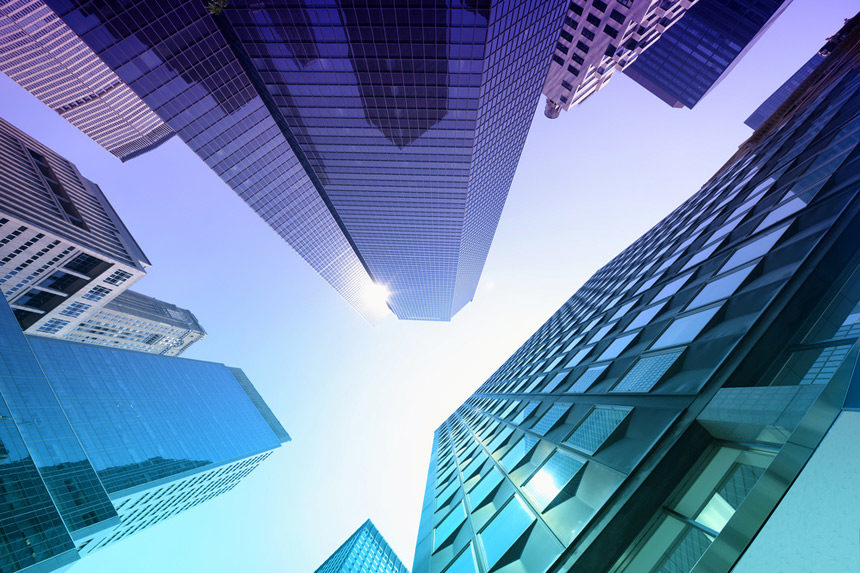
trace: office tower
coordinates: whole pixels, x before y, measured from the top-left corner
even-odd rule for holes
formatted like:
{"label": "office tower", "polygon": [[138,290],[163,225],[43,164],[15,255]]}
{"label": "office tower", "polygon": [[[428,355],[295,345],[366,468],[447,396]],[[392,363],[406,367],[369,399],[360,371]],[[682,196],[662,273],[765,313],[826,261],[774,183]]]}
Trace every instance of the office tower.
{"label": "office tower", "polygon": [[557,1],[541,0],[525,5],[513,0],[395,3],[330,1],[253,3],[238,0],[210,15],[204,1],[158,1],[124,4],[46,0],[46,4],[244,200],[361,314],[373,322],[392,312],[403,319],[447,320],[472,298],[532,119],[565,7]]}
{"label": "office tower", "polygon": [[692,108],[716,85],[726,76],[788,5],[791,0],[700,0],[685,16],[623,72],[669,105],[678,108]]}
{"label": "office tower", "polygon": [[154,148],[173,135],[173,131],[83,42],[70,30],[42,0],[0,0],[0,70],[103,147],[123,161]]}
{"label": "office tower", "polygon": [[61,337],[67,340],[172,356],[178,356],[206,334],[194,315],[190,311],[131,290],[126,290],[102,307],[78,322]]}
{"label": "office tower", "polygon": [[0,570],[52,571],[232,488],[289,437],[241,371],[217,364],[68,342],[23,334],[7,304],[0,300],[0,443]]}
{"label": "office tower", "polygon": [[835,35],[829,38],[823,47],[755,110],[746,120],[745,124],[755,130],[760,128],[792,94],[796,92],[801,85],[833,50],[842,41],[846,38],[846,31],[844,27]]}
{"label": "office tower", "polygon": [[408,573],[408,569],[403,564],[370,520],[368,518],[314,573]]}
{"label": "office tower", "polygon": [[860,25],[825,60],[792,109],[746,145],[699,191],[595,274],[436,430],[413,567],[414,573],[546,571],[674,572],[847,571],[860,567],[855,528],[860,460],[856,438],[860,425],[860,378],[856,369],[860,352],[860,115]]}
{"label": "office tower", "polygon": [[550,69],[542,89],[546,97],[545,117],[556,119],[560,112],[582,102],[605,85],[616,71],[625,69],[646,49],[655,42],[674,24],[678,22],[697,0],[573,0],[568,3],[565,17],[551,60]]}
{"label": "office tower", "polygon": [[25,332],[50,336],[61,336],[69,331],[79,319],[103,305],[140,278],[149,262],[111,206],[98,186],[82,176],[73,164],[0,118],[0,290],[12,308],[21,327]]}

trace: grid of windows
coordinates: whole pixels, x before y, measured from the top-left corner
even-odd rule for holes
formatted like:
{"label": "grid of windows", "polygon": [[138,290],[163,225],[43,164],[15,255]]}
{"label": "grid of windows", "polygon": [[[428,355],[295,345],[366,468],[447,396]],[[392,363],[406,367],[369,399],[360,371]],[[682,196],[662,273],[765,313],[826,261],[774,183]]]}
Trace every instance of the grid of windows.
{"label": "grid of windows", "polygon": [[314,573],[409,573],[406,568],[370,520],[368,520],[321,565]]}

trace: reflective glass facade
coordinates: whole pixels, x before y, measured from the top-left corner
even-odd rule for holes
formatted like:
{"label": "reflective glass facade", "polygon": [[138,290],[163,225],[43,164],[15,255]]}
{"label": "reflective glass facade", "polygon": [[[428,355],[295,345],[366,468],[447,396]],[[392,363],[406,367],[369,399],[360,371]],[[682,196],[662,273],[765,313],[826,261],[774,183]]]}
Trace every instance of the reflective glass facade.
{"label": "reflective glass facade", "polygon": [[[199,503],[215,490],[226,491],[289,437],[240,371],[215,364],[73,343],[23,334],[7,304],[0,300],[0,365],[3,371],[0,381],[0,442],[0,516],[0,570],[15,571],[38,563],[45,571],[78,558],[78,553],[95,539],[113,541],[107,535],[117,531],[129,534],[188,507],[189,496],[195,495]],[[131,524],[132,515],[124,504],[133,495],[170,493],[184,484],[186,495],[163,498],[148,520]]]}
{"label": "reflective glass facade", "polygon": [[788,4],[791,0],[699,0],[680,21],[662,35],[659,40],[642,53],[635,62],[625,69],[625,73],[665,102],[675,107],[694,107],[735,65]]}
{"label": "reflective glass facade", "polygon": [[122,7],[99,1],[48,0],[55,12],[283,238],[361,313],[372,320],[379,317],[366,301],[376,282],[390,290],[388,305],[399,318],[447,320],[472,298],[527,134],[564,11],[562,3],[540,0],[424,2],[401,5],[331,0],[256,3],[232,2],[219,16],[207,14],[204,3],[156,1]]}
{"label": "reflective glass facade", "polygon": [[746,119],[744,123],[753,129],[758,129],[776,110],[800,85],[818,66],[823,60],[825,56],[820,53],[817,53],[809,60],[770,96]]}
{"label": "reflective glass facade", "polygon": [[365,521],[320,567],[316,569],[314,573],[408,573],[408,569],[403,564],[370,520]]}
{"label": "reflective glass facade", "polygon": [[[415,573],[586,571],[649,572],[730,571],[842,411],[851,407],[849,384],[860,350],[860,188],[860,72],[856,65],[860,36],[854,33],[852,46],[841,45],[825,60],[826,73],[799,98],[804,104],[749,142],[698,192],[591,277],[584,285],[436,430],[413,567]],[[857,490],[844,492],[844,500],[857,498]],[[854,556],[856,540],[844,551]],[[856,449],[844,455],[860,459]]]}

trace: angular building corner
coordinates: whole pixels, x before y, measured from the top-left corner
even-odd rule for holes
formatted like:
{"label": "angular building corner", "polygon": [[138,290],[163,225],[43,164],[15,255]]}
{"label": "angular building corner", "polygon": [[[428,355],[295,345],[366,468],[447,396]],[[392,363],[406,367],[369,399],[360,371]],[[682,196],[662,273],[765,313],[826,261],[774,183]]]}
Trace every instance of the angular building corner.
{"label": "angular building corner", "polygon": [[348,573],[352,572],[387,573],[410,573],[376,528],[369,518],[313,573]]}
{"label": "angular building corner", "polygon": [[[563,2],[536,0],[527,11],[517,1],[422,2],[420,11],[406,5],[335,1],[321,6],[302,1],[261,5],[238,0],[212,15],[201,1],[156,1],[119,6],[102,3],[30,0],[74,33],[71,41],[82,43],[112,74],[205,161],[222,179],[359,313],[373,323],[393,313],[401,319],[448,320],[473,298],[528,131],[564,12]],[[38,65],[43,59],[35,49],[15,60],[16,69]]]}
{"label": "angular building corner", "polygon": [[860,398],[860,41],[860,16],[846,23],[844,40],[721,170],[686,202],[596,273],[436,430],[413,567],[414,573],[560,572],[564,571],[659,572],[849,571],[858,569],[856,513]]}

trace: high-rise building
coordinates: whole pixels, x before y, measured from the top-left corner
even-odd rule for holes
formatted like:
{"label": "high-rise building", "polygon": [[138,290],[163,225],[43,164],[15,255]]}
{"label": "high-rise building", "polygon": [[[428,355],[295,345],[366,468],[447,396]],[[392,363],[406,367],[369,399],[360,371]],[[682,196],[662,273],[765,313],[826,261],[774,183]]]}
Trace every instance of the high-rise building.
{"label": "high-rise building", "polygon": [[0,524],[0,570],[51,571],[235,487],[238,482],[290,438],[241,371],[217,364],[75,343],[23,334],[6,302],[0,301]]}
{"label": "high-rise building", "polygon": [[156,147],[173,135],[173,131],[83,42],[70,30],[42,0],[0,0],[0,71],[16,82],[110,152],[124,161]]}
{"label": "high-rise building", "polygon": [[410,573],[370,520],[368,518],[314,573]]}
{"label": "high-rise building", "polygon": [[692,108],[728,74],[789,4],[791,0],[700,0],[685,16],[623,72],[670,106]]}
{"label": "high-rise building", "polygon": [[856,535],[860,415],[860,150],[860,25],[824,62],[790,111],[747,144],[697,193],[597,272],[435,432],[413,572],[669,572],[848,571],[860,568]]}
{"label": "high-rise building", "polygon": [[360,2],[279,2],[268,4],[234,1],[222,9],[218,3],[158,0],[120,5],[99,2],[45,0],[47,5],[168,125],[361,314],[373,321],[393,312],[404,319],[447,320],[472,299],[538,100],[565,7],[558,1],[538,0],[524,5],[517,0],[398,3]]}
{"label": "high-rise building", "polygon": [[543,87],[546,98],[545,117],[557,118],[560,112],[582,102],[605,85],[616,71],[623,70],[679,20],[697,0],[573,0],[568,3],[567,12],[551,60],[550,68]]}
{"label": "high-rise building", "polygon": [[207,335],[191,311],[128,289],[102,307],[89,314],[74,325],[61,337],[67,340],[173,356],[177,356]]}
{"label": "high-rise building", "polygon": [[4,121],[0,118],[0,291],[10,304],[24,332],[60,337],[72,328],[79,318],[103,305],[144,275],[149,262],[97,185],[83,177],[72,163]]}

